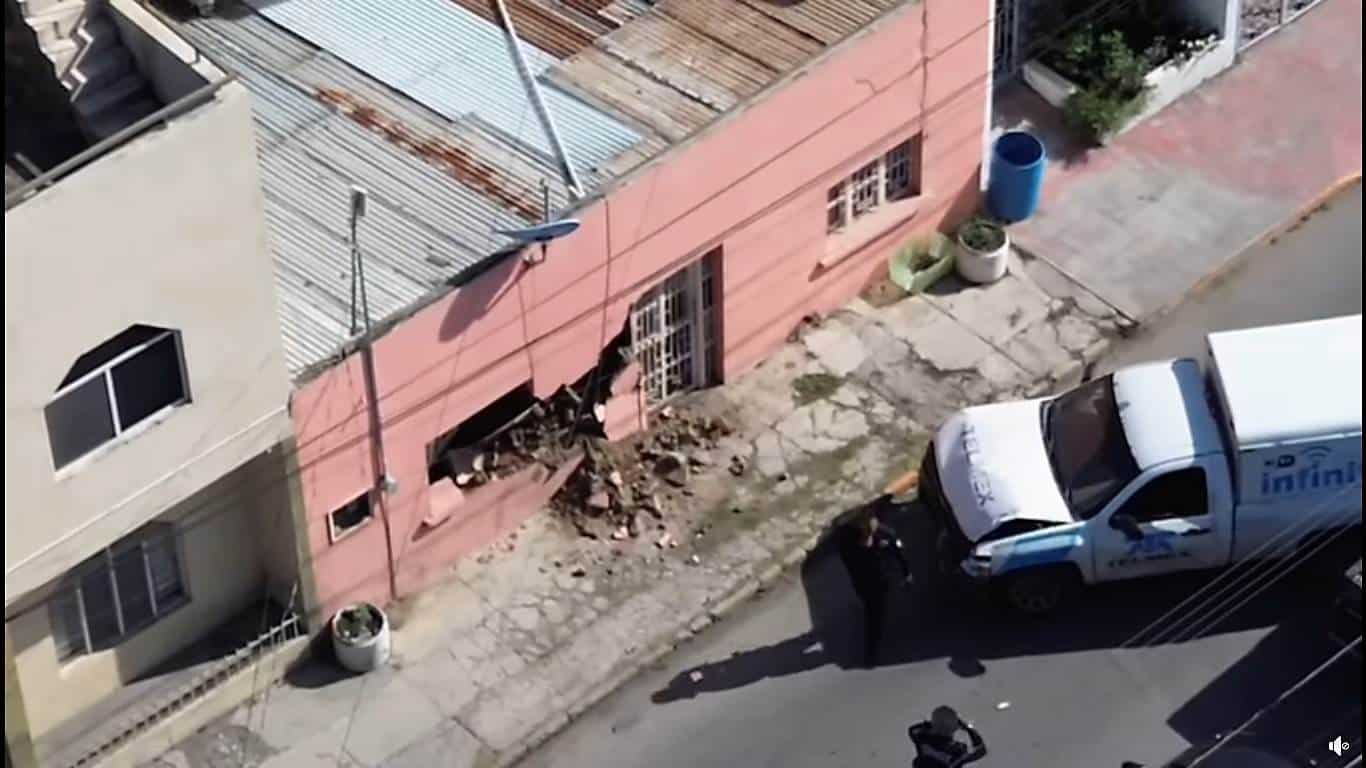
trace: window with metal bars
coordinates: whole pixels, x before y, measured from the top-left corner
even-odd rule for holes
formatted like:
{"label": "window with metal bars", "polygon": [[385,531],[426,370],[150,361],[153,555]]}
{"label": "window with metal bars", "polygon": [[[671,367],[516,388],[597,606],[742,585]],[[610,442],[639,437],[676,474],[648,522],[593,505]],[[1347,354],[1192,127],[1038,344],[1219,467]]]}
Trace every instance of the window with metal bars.
{"label": "window with metal bars", "polygon": [[188,601],[181,571],[177,537],[173,526],[165,523],[152,523],[95,555],[73,571],[68,582],[50,601],[53,637],[59,660],[65,660],[115,646],[128,636],[164,617]]}
{"label": "window with metal bars", "polygon": [[715,330],[715,256],[714,252],[669,277],[663,284],[647,292],[633,305],[631,319],[632,349],[641,369],[642,385],[649,403],[658,404],[686,391],[708,385],[715,380],[716,337]]}
{"label": "window with metal bars", "polygon": [[912,198],[919,194],[921,141],[918,135],[893,148],[829,188],[827,195],[827,232],[833,234],[841,231],[851,223],[878,210],[887,204]]}

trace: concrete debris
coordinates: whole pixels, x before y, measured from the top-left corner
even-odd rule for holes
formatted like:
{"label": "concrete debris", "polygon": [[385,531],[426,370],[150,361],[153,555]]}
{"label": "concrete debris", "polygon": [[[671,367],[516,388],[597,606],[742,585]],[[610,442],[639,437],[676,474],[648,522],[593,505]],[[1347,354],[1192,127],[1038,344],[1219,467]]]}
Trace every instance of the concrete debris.
{"label": "concrete debris", "polygon": [[689,557],[688,562],[693,566],[700,565],[701,561],[699,555],[694,554]]}
{"label": "concrete debris", "polygon": [[552,507],[574,524],[581,534],[589,538],[611,538],[613,532],[625,527],[630,537],[639,536],[637,517],[644,515],[663,520],[676,496],[693,496],[694,490],[689,487],[695,469],[711,466],[720,440],[734,431],[723,419],[694,413],[684,407],[668,406],[655,421],[655,429],[617,444],[610,443],[600,436],[578,435],[585,459],[552,500]]}
{"label": "concrete debris", "polygon": [[676,545],[671,534],[666,532],[656,540],[655,545],[658,548],[663,549]]}
{"label": "concrete debris", "polygon": [[733,455],[730,460],[729,469],[730,473],[737,477],[741,476],[747,471],[748,467],[747,461],[744,457],[737,455]]}

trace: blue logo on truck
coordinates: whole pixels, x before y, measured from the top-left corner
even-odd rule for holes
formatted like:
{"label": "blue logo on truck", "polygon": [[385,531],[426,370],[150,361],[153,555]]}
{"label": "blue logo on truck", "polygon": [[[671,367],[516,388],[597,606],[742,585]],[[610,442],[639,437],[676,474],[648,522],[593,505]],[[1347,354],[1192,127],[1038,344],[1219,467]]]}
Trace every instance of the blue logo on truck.
{"label": "blue logo on truck", "polygon": [[1264,469],[1261,475],[1261,491],[1263,496],[1279,496],[1294,495],[1322,489],[1335,489],[1354,486],[1360,482],[1360,467],[1357,460],[1349,459],[1338,466],[1331,466],[1334,451],[1326,446],[1314,446],[1301,451],[1299,455],[1285,454],[1275,459],[1264,462]]}

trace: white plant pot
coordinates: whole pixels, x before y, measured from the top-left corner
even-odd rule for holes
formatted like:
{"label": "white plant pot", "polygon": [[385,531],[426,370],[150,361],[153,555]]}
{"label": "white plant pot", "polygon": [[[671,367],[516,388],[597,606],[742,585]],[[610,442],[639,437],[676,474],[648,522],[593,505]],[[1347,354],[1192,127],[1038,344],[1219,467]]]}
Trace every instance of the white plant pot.
{"label": "white plant pot", "polygon": [[958,254],[956,260],[956,270],[963,279],[976,284],[989,284],[997,281],[1006,275],[1010,242],[1008,233],[1006,233],[1002,245],[998,248],[989,252],[978,251],[965,245],[960,238],[958,242]]}
{"label": "white plant pot", "polygon": [[330,623],[333,647],[338,661],[344,669],[357,673],[366,673],[384,665],[389,659],[391,647],[390,623],[386,614],[375,605],[370,606],[381,618],[381,628],[374,636],[359,642],[354,642],[343,639],[337,629],[338,620],[342,612],[334,615]]}

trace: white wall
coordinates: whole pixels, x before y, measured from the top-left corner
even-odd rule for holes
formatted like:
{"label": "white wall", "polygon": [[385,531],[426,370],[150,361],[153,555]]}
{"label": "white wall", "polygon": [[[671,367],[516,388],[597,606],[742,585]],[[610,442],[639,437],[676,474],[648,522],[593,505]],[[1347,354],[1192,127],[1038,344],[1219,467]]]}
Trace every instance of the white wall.
{"label": "white wall", "polygon": [[[64,573],[68,568],[280,441],[292,431],[285,407],[289,391],[274,293],[272,259],[268,254],[249,93],[237,83],[224,86],[209,103],[140,136],[5,213],[6,406],[5,517],[5,604]],[[59,472],[54,469],[42,411],[77,357],[129,326],[140,323],[176,329],[182,334],[192,402],[130,439],[112,443]]]}

